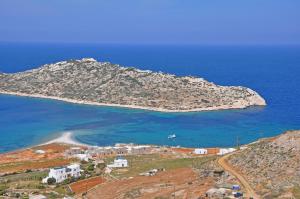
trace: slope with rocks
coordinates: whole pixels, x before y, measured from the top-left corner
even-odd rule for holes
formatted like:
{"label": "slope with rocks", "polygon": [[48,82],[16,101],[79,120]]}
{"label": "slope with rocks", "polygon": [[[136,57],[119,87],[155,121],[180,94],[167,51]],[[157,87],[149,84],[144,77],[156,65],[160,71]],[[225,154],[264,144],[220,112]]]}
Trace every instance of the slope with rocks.
{"label": "slope with rocks", "polygon": [[251,145],[246,149],[239,152],[229,157],[229,163],[231,164],[245,176],[257,193],[265,198],[300,198],[300,131],[289,131],[274,138],[264,139]]}
{"label": "slope with rocks", "polygon": [[26,71],[12,74],[0,74],[0,93],[22,95],[36,97],[42,97],[68,101],[70,102],[138,108],[148,109],[162,111],[195,111],[240,108],[244,108],[254,105],[266,105],[265,100],[256,92],[248,88],[237,86],[220,86],[200,78],[190,77],[178,77],[174,75],[137,69],[130,67],[124,67],[106,62],[98,62],[92,58],[79,60],[64,61],[53,64],[48,64],[36,69]]}

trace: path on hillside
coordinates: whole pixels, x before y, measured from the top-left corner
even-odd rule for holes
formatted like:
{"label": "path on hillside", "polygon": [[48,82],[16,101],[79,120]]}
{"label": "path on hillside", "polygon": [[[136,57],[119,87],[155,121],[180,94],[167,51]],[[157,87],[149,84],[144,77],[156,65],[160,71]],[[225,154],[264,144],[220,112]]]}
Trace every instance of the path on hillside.
{"label": "path on hillside", "polygon": [[226,171],[230,173],[236,177],[241,184],[244,189],[246,198],[247,197],[252,197],[255,199],[260,199],[260,196],[256,194],[254,190],[250,185],[246,179],[236,170],[235,169],[227,160],[230,156],[234,154],[235,153],[230,153],[232,154],[225,155],[218,159],[218,164]]}

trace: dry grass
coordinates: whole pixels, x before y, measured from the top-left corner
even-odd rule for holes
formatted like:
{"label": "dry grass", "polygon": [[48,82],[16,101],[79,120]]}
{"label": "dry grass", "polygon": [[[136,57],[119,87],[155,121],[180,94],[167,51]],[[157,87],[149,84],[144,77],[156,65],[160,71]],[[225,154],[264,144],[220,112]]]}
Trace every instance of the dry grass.
{"label": "dry grass", "polygon": [[[151,169],[158,169],[163,168],[167,170],[190,167],[197,167],[201,166],[205,162],[214,160],[216,158],[213,156],[209,156],[190,158],[182,158],[168,157],[162,156],[158,154],[149,154],[151,155],[129,156],[125,156],[128,161],[129,167],[125,169],[117,169],[113,171],[112,175],[122,178],[123,177],[129,177],[136,176],[143,172],[147,171]],[[107,161],[109,162],[112,160],[110,159]]]}
{"label": "dry grass", "polygon": [[32,161],[14,162],[5,164],[1,164],[0,167],[0,173],[10,173],[24,171],[28,170],[41,169],[53,167],[66,165],[69,164],[75,160],[71,159],[68,159],[58,158],[56,159],[51,159],[36,161]]}
{"label": "dry grass", "polygon": [[144,198],[148,199],[159,198],[169,198],[175,193],[177,198],[197,198],[201,196],[212,186],[213,180],[208,178],[204,181],[200,181],[196,172],[191,168],[180,168],[167,171],[161,172],[154,176],[149,177],[143,176],[138,176],[130,179],[118,180],[120,181],[107,182],[100,185],[88,192],[88,198],[99,198],[100,195],[102,199],[119,198]]}
{"label": "dry grass", "polygon": [[[47,145],[39,146],[29,149],[20,150],[3,154],[0,154],[0,173],[10,173],[23,171],[35,169],[41,169],[58,166],[62,166],[68,164],[75,160],[64,158],[64,151],[70,147],[69,145],[57,144],[49,144]],[[38,150],[43,150],[46,152],[43,154],[39,154],[34,151]]]}

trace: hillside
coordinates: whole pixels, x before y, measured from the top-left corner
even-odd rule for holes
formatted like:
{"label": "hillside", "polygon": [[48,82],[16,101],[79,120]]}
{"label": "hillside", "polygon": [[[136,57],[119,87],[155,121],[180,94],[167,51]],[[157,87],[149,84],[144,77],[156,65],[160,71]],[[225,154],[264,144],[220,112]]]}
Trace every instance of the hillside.
{"label": "hillside", "polygon": [[243,108],[254,105],[266,105],[265,100],[258,94],[254,91],[248,88],[237,86],[220,86],[200,78],[190,77],[179,77],[172,75],[149,71],[144,71],[129,67],[124,67],[106,62],[98,62],[93,59],[82,59],[59,62],[54,64],[48,64],[36,69],[18,73],[10,74],[0,74],[0,91],[1,93],[50,98],[78,103],[118,106],[148,109],[162,111],[191,111],[212,110],[236,108]]}
{"label": "hillside", "polygon": [[236,154],[231,156],[229,162],[237,168],[247,178],[251,185],[255,188],[257,193],[263,196],[263,198],[300,198],[300,131],[289,131],[272,139],[265,139],[251,145],[246,149]]}

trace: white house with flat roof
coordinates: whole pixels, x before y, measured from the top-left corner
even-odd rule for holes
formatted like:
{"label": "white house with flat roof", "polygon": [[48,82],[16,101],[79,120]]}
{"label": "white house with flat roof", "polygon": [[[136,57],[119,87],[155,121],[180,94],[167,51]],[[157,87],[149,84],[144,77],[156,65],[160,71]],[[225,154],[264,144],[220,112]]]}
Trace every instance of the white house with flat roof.
{"label": "white house with flat roof", "polygon": [[140,145],[136,146],[127,146],[128,153],[133,154],[146,154],[151,153],[151,148],[152,150],[151,146],[145,145]]}
{"label": "white house with flat roof", "polygon": [[194,150],[194,154],[205,155],[203,154],[208,154],[208,150],[203,148],[197,148]]}
{"label": "white house with flat roof", "polygon": [[88,162],[90,158],[91,159],[93,158],[88,154],[76,154],[71,157],[74,157],[80,160],[80,161],[84,161]]}
{"label": "white house with flat roof", "polygon": [[220,148],[219,151],[220,152],[216,154],[219,155],[223,155],[234,152],[235,151],[237,150],[234,148]]}
{"label": "white house with flat roof", "polygon": [[115,159],[114,160],[113,164],[106,165],[108,166],[106,167],[113,168],[117,168],[128,167],[128,161],[123,157],[118,157]]}
{"label": "white house with flat roof", "polygon": [[47,177],[42,180],[42,183],[47,183],[47,182],[49,178],[53,178],[57,181],[55,182],[58,183],[62,182],[70,177],[72,177],[77,178],[81,176],[80,171],[80,165],[78,164],[72,164],[66,167],[57,167],[50,169],[50,171]]}

